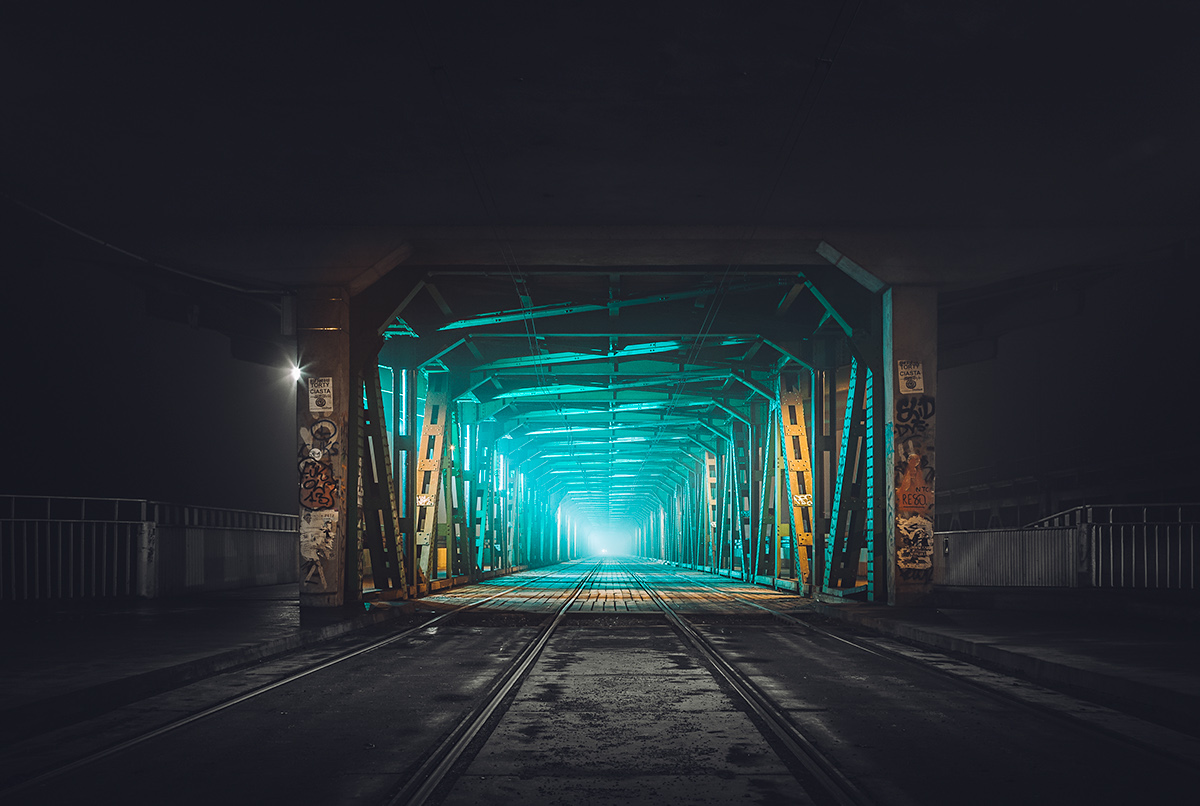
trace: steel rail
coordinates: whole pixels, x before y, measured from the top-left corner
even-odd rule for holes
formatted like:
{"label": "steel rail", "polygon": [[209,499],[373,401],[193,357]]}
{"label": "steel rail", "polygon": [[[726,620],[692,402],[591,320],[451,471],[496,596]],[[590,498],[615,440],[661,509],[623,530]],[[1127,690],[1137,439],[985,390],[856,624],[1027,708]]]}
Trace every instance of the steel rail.
{"label": "steel rail", "polygon": [[687,580],[689,584],[693,584],[707,589],[738,602],[745,604],[763,611],[780,620],[812,631],[854,647],[862,651],[882,657],[890,657],[895,654],[884,651],[877,651],[812,625],[785,613],[770,608],[746,598],[728,592],[699,581],[686,577],[671,569],[671,575]]}
{"label": "steel rail", "polygon": [[571,607],[606,563],[600,561],[578,582],[571,594],[554,615],[545,621],[536,635],[499,675],[481,704],[464,717],[441,743],[431,752],[399,791],[386,801],[387,806],[417,806],[424,803],[444,780],[472,742],[477,738],[511,692],[521,684]]}
{"label": "steel rail", "polygon": [[[1110,740],[1192,768],[1200,768],[1200,758],[1171,747],[1143,740],[1113,728],[1102,725],[1070,711],[1021,697],[1016,693],[955,672],[930,662],[881,645],[867,646],[740,596],[687,577],[673,570],[668,573],[733,600],[767,612],[774,617],[885,660],[897,661],[943,678],[976,693],[982,694],[1007,705],[1015,705],[1035,714],[1057,720],[1074,728],[1103,736]],[[934,648],[917,647],[923,651],[932,652],[974,668],[1018,679],[1023,679],[1004,671],[994,669],[971,658],[948,653]],[[1107,708],[1094,702],[1026,679],[1028,684],[1058,695]],[[1177,730],[1134,714],[1112,709],[1115,714],[1143,721],[1151,725],[1173,731]]]}
{"label": "steel rail", "polygon": [[707,660],[717,676],[733,688],[777,740],[788,752],[840,806],[868,806],[873,802],[796,728],[776,704],[745,675],[741,672],[684,617],[679,614],[650,586],[645,583],[636,572],[627,570],[633,580],[643,589],[680,635]]}
{"label": "steel rail", "polygon": [[524,580],[519,584],[441,614],[419,625],[309,667],[163,726],[32,777],[0,791],[1,799],[169,733],[335,665],[410,637],[454,616],[526,587],[535,582],[553,574],[545,573]]}

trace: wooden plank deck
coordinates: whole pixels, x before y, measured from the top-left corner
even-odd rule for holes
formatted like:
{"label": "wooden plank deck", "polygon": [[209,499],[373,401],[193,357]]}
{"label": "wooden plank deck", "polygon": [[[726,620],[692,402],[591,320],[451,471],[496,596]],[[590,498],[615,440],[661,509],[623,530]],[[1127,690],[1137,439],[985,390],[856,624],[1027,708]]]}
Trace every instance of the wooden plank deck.
{"label": "wooden plank deck", "polygon": [[[633,558],[605,557],[602,566],[571,608],[571,612],[614,613],[653,613],[659,610],[647,593],[636,581],[635,574],[651,587],[674,609],[683,614],[750,615],[762,612],[752,605],[729,597],[735,596],[772,610],[787,612],[807,608],[809,600],[798,596],[709,574]],[[504,595],[478,606],[483,611],[552,612],[574,591],[580,580],[596,566],[596,557],[545,568],[531,570],[425,597],[423,601],[451,606],[461,606],[505,591]]]}

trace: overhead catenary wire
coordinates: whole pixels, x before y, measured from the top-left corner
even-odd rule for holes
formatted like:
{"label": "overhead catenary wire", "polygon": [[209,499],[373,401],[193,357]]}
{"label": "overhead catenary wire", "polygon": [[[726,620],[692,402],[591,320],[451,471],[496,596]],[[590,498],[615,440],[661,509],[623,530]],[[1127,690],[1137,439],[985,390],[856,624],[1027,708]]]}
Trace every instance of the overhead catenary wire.
{"label": "overhead catenary wire", "polygon": [[89,241],[156,269],[192,280],[242,294],[279,296],[288,292],[283,288],[252,288],[233,284],[218,279],[177,268],[146,257],[123,248],[65,222],[36,207],[6,193],[0,193],[5,200],[55,225]]}

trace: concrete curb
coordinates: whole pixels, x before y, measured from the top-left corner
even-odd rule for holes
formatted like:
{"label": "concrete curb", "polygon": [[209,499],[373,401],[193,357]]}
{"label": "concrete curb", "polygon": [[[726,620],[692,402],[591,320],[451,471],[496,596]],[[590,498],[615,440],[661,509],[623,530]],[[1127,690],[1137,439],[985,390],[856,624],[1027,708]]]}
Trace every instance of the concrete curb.
{"label": "concrete curb", "polygon": [[0,744],[5,744],[45,732],[63,725],[91,717],[120,706],[189,684],[213,675],[253,664],[288,652],[322,643],[411,613],[415,607],[411,601],[384,607],[375,607],[363,614],[317,628],[301,629],[293,634],[163,667],[29,702],[0,712]]}
{"label": "concrete curb", "polygon": [[812,608],[817,613],[868,629],[879,634],[976,661],[982,666],[1021,677],[1035,683],[1106,703],[1111,703],[1163,724],[1174,727],[1187,726],[1186,732],[1192,733],[1200,712],[1200,699],[1182,692],[1143,681],[1088,669],[949,634],[892,618],[881,618],[856,610],[853,605],[838,605],[814,602]]}

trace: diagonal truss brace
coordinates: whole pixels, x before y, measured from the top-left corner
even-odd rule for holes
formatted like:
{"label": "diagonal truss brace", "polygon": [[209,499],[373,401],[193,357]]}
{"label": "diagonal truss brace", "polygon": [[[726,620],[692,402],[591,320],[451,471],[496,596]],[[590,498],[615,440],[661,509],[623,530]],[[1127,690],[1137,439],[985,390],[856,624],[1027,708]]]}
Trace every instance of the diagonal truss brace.
{"label": "diagonal truss brace", "polygon": [[405,577],[403,561],[398,542],[399,528],[399,513],[394,494],[391,455],[384,426],[385,420],[379,374],[372,361],[364,372],[365,409],[363,413],[364,432],[369,448],[364,454],[361,474],[365,528],[364,543],[370,555],[374,585],[381,590],[403,589]]}
{"label": "diagonal truss brace", "polygon": [[827,547],[824,586],[845,589],[857,587],[860,550],[867,544],[867,533],[871,529],[870,490],[873,469],[867,429],[871,399],[872,372],[857,359],[852,359],[835,487],[834,502]]}

